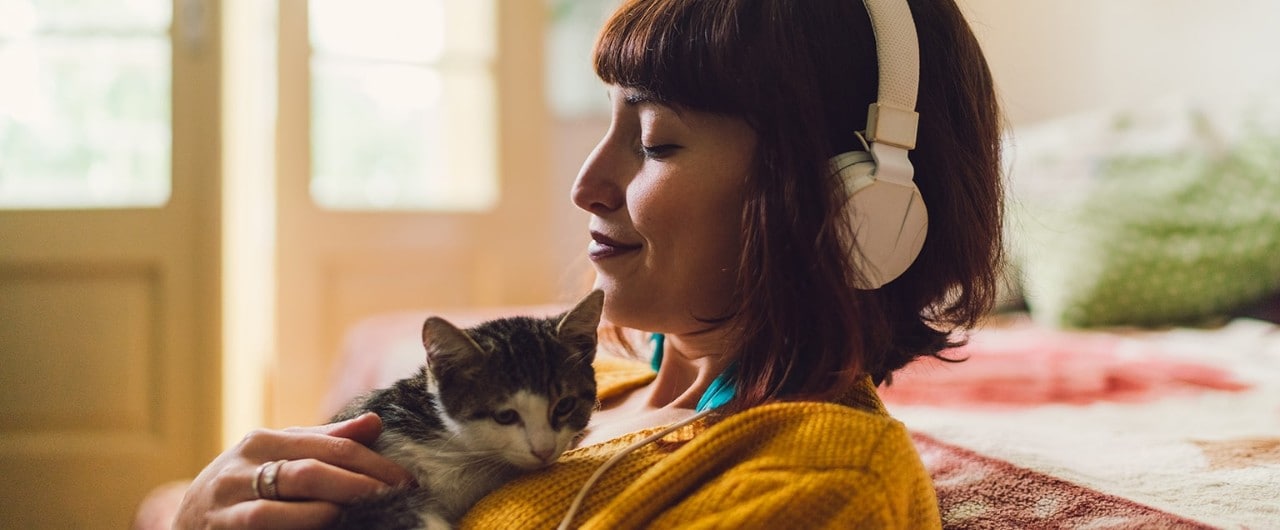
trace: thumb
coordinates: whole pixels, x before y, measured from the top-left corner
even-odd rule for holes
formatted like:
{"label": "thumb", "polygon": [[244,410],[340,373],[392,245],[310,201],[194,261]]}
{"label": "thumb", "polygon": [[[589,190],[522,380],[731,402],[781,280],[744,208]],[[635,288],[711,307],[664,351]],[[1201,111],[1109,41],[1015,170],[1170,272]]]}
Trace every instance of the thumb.
{"label": "thumb", "polygon": [[369,445],[376,441],[382,430],[382,422],[379,416],[372,412],[367,412],[357,417],[323,426],[319,432],[332,436],[347,438],[365,445]]}

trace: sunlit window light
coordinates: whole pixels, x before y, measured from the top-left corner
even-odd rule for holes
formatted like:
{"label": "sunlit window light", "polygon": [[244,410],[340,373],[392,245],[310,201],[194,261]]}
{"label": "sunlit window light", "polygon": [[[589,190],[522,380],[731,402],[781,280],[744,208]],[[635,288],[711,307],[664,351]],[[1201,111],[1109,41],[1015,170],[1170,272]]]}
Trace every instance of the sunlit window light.
{"label": "sunlit window light", "polygon": [[37,3],[27,0],[0,0],[0,123],[0,209],[142,207],[164,205],[170,193],[170,46],[167,34],[171,12],[170,2],[163,0],[132,0],[108,3],[87,0]]}
{"label": "sunlit window light", "polygon": [[341,0],[312,0],[309,6],[311,45],[311,195],[319,206],[334,209],[484,210],[492,206],[497,198],[494,57],[494,8],[492,0],[378,0],[359,3]]}

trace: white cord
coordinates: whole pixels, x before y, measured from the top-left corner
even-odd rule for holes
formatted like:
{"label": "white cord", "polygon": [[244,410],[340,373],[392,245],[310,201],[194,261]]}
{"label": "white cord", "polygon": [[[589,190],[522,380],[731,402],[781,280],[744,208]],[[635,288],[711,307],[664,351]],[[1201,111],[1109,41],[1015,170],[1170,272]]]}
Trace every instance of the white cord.
{"label": "white cord", "polygon": [[707,409],[691,417],[676,423],[656,433],[625,448],[601,465],[585,483],[572,503],[557,530],[568,530],[573,519],[576,515],[590,490],[606,471],[631,452],[663,437],[678,429],[690,424],[709,415],[715,409]]}

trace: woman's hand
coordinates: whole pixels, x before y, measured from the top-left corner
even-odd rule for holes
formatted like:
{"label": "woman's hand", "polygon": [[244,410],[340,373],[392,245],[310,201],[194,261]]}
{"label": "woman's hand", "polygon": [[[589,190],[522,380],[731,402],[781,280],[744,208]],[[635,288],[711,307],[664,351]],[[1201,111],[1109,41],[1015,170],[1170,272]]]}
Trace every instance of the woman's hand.
{"label": "woman's hand", "polygon": [[[317,528],[337,518],[340,504],[396,486],[411,484],[413,477],[407,471],[366,447],[381,433],[381,420],[376,414],[368,413],[353,419],[317,427],[254,431],[207,466],[191,484],[179,509],[174,528],[270,528],[274,529]],[[270,498],[270,489],[257,481],[269,482],[259,466],[279,460],[286,461],[278,466],[274,482],[276,498]]]}

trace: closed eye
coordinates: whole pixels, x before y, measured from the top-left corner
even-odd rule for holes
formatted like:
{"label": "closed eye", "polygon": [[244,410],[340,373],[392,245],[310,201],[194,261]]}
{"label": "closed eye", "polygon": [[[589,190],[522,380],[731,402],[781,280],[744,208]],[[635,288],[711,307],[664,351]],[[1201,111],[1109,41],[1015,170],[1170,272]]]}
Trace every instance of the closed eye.
{"label": "closed eye", "polygon": [[681,147],[681,146],[674,144],[660,144],[662,145],[648,146],[641,145],[641,154],[647,159],[660,159],[668,157]]}

